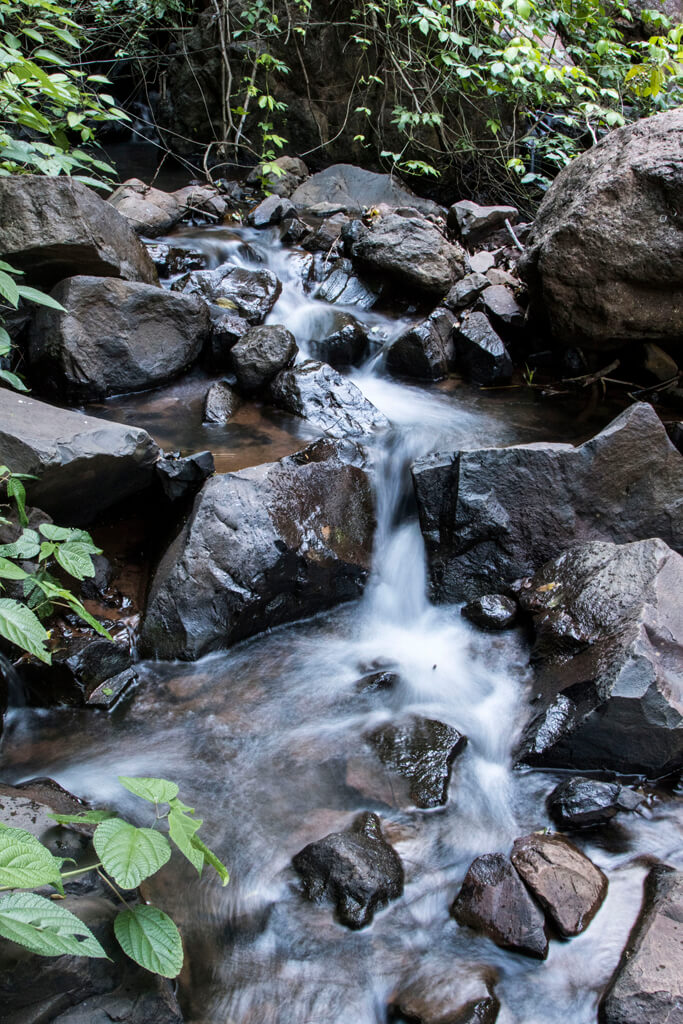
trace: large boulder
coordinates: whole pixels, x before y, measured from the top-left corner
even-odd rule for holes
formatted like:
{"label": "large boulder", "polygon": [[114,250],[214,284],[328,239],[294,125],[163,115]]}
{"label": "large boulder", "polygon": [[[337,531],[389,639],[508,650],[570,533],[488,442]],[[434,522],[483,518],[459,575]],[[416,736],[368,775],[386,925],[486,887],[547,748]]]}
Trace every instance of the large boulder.
{"label": "large boulder", "polygon": [[401,859],[382,834],[380,819],[374,814],[366,812],[358,816],[347,830],[329,835],[307,846],[294,856],[292,863],[297,873],[302,877],[305,895],[316,902],[326,898],[334,902],[340,922],[350,928],[358,929],[370,924],[376,911],[390,901],[399,897],[403,891],[404,874]]}
{"label": "large boulder", "polygon": [[108,201],[120,214],[126,218],[137,233],[150,237],[154,237],[166,233],[188,213],[207,215],[213,219],[222,219],[227,210],[227,204],[214,187],[203,185],[188,186],[172,193],[162,191],[134,178],[125,182],[111,194]]}
{"label": "large boulder", "polygon": [[370,566],[374,525],[373,497],[369,476],[357,461],[358,451],[324,440],[280,461],[209,479],[197,497],[187,523],[162,560],[153,579],[141,636],[145,653],[166,659],[194,659],[272,626],[299,618],[359,596]]}
{"label": "large boulder", "polygon": [[281,284],[273,272],[265,268],[253,270],[226,264],[212,270],[203,270],[190,272],[173,283],[172,290],[200,296],[208,302],[233,311],[237,316],[245,319],[251,325],[261,324],[271,311],[281,292]]}
{"label": "large boulder", "polygon": [[391,345],[387,350],[386,361],[387,370],[393,375],[430,380],[439,380],[445,377],[452,367],[455,357],[454,334],[455,316],[448,308],[438,307],[429,317],[405,330]]}
{"label": "large boulder", "polygon": [[646,878],[642,907],[615,972],[600,1003],[598,1018],[601,1024],[679,1024],[683,1019],[683,945],[680,940],[683,917],[683,873],[664,865],[655,865]]}
{"label": "large boulder", "polygon": [[663,775],[683,767],[683,558],[657,538],[621,545],[595,541],[575,546],[545,565],[520,592],[520,604],[533,613],[537,638],[533,653],[537,669],[535,716],[527,728],[519,757],[523,762],[564,768],[607,769],[630,774]]}
{"label": "large boulder", "polygon": [[424,214],[438,215],[442,212],[436,203],[419,197],[399,182],[396,175],[375,173],[350,164],[335,164],[310,177],[292,193],[291,200],[298,209],[311,213],[326,213],[335,210],[358,215],[366,208],[373,208],[382,204],[392,207],[412,208]]}
{"label": "large boulder", "polygon": [[40,308],[31,324],[28,351],[32,377],[41,390],[72,402],[81,402],[113,395],[148,389],[172,379],[196,360],[209,333],[210,323],[208,309],[203,300],[194,295],[179,294],[145,284],[80,275],[62,281],[51,294],[65,308],[65,312],[47,308]]}
{"label": "large boulder", "polygon": [[433,223],[421,217],[392,214],[375,219],[368,227],[360,221],[351,222],[344,230],[345,245],[348,254],[360,268],[388,276],[398,285],[429,296],[441,297],[449,291],[454,283],[466,274],[466,254],[459,245],[450,243]]}
{"label": "large boulder", "polygon": [[152,484],[160,449],[145,430],[54,407],[5,389],[0,389],[0,462],[15,472],[29,474],[36,478],[25,481],[29,500],[59,521],[81,525],[91,521],[103,510]]}
{"label": "large boulder", "polygon": [[158,280],[154,263],[128,223],[112,206],[81,183],[71,178],[21,175],[0,177],[0,256],[13,266],[25,272],[27,281],[44,289],[67,277],[83,274],[121,278],[155,284]]}
{"label": "large boulder", "polygon": [[580,446],[543,443],[436,454],[416,461],[413,474],[422,530],[426,542],[433,593],[441,601],[459,601],[498,591],[520,578],[530,575],[572,543],[596,539],[622,543],[658,535],[675,550],[683,548],[683,458],[671,443],[655,411],[644,402],[632,405],[596,436]]}
{"label": "large boulder", "polygon": [[389,426],[389,420],[367,400],[358,387],[327,364],[311,360],[305,360],[292,368],[279,373],[270,386],[270,398],[276,406],[303,418],[331,437],[345,437],[370,435]]}
{"label": "large boulder", "polygon": [[538,307],[545,310],[557,342],[606,349],[631,341],[667,341],[680,345],[683,319],[683,221],[679,213],[683,188],[683,107],[656,115],[610,133],[605,139],[570,163],[556,178],[540,206],[520,267]]}

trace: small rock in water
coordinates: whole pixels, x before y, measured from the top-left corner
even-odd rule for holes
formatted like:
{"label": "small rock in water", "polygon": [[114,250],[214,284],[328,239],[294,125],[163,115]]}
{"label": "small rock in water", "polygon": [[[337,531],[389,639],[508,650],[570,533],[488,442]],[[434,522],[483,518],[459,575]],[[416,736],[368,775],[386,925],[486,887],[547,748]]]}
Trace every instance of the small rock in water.
{"label": "small rock in water", "polygon": [[492,853],[475,859],[468,870],[461,889],[451,906],[451,913],[458,923],[486,933],[497,945],[540,959],[545,959],[548,952],[548,939],[546,934],[544,916],[531,897],[521,879],[507,858],[502,853]]}
{"label": "small rock in water", "polygon": [[207,478],[213,474],[215,468],[212,454],[209,450],[183,457],[176,453],[167,453],[157,462],[156,470],[166,497],[172,501],[191,496],[198,490]]}
{"label": "small rock in water", "polygon": [[326,898],[335,903],[340,922],[350,928],[359,929],[371,923],[376,910],[402,894],[404,877],[403,867],[399,856],[383,837],[379,817],[371,813],[363,813],[357,817],[347,831],[331,834],[301,850],[292,860],[295,870],[302,876],[305,895],[316,903]]}
{"label": "small rock in water", "polygon": [[600,1003],[598,1018],[601,1024],[681,1024],[683,1017],[683,874],[665,865],[655,865],[647,876],[640,914],[632,930],[618,966]]}
{"label": "small rock in water", "polygon": [[327,364],[312,360],[305,360],[292,368],[279,373],[270,386],[271,399],[275,405],[307,420],[331,437],[360,436],[370,434],[389,425],[387,418],[367,400],[358,387]]}
{"label": "small rock in water", "polygon": [[452,763],[465,747],[467,740],[458,730],[439,721],[411,715],[401,722],[390,723],[375,730],[366,736],[382,762],[409,780],[411,797],[419,808],[429,808],[444,805],[447,801]]}
{"label": "small rock in water", "polygon": [[172,290],[199,295],[208,302],[230,310],[253,325],[261,323],[272,309],[281,292],[281,283],[269,269],[252,270],[227,264],[212,270],[191,271],[173,283]]}
{"label": "small rock in water", "polygon": [[390,997],[390,1020],[417,1022],[421,1024],[494,1024],[497,1018],[500,1004],[492,990],[492,978],[485,976],[492,972],[483,970],[478,964],[459,963],[456,967],[446,971],[435,971],[425,966],[416,977],[408,977]]}
{"label": "small rock in water", "polygon": [[405,331],[388,349],[386,359],[387,370],[394,375],[430,380],[439,380],[447,375],[454,361],[455,351],[453,339],[455,318],[451,310],[439,307],[429,317]]}
{"label": "small rock in water", "polygon": [[358,680],[355,687],[358,692],[373,692],[390,690],[397,686],[400,682],[400,676],[395,672],[383,670],[370,673],[363,676]]}
{"label": "small rock in water", "polygon": [[512,849],[511,862],[563,937],[568,938],[579,934],[587,928],[606,897],[608,885],[607,878],[598,867],[564,836],[536,833],[516,840]]}
{"label": "small rock in water", "polygon": [[309,347],[313,355],[334,367],[346,367],[360,364],[367,354],[368,344],[368,335],[365,327],[354,317],[347,313],[339,313],[335,319],[335,329],[322,339],[309,341]]}
{"label": "small rock in water", "polygon": [[209,389],[205,397],[203,423],[227,423],[242,404],[242,397],[225,381],[216,381]]}
{"label": "small rock in water", "polygon": [[241,339],[250,327],[249,322],[235,313],[217,306],[210,306],[210,318],[211,322],[209,339],[205,350],[205,354],[210,367],[215,370],[222,371],[230,369],[231,365],[230,353],[235,344]]}
{"label": "small rock in water", "polygon": [[282,370],[290,365],[295,359],[298,348],[293,334],[282,325],[265,325],[258,327],[254,327],[247,331],[231,350],[231,363],[240,389],[246,392],[253,392],[265,387]]}
{"label": "small rock in water", "polygon": [[342,258],[332,262],[315,293],[315,298],[329,303],[339,303],[345,305],[355,305],[363,309],[369,309],[377,302],[377,296],[353,271],[353,263],[348,259]]}
{"label": "small rock in water", "polygon": [[548,797],[548,809],[553,820],[563,827],[581,827],[603,824],[610,820],[621,810],[634,810],[643,800],[642,796],[616,783],[609,783],[587,778],[573,778],[560,783]]}
{"label": "small rock in water", "polygon": [[482,385],[491,385],[507,382],[512,376],[513,364],[505,345],[483,313],[476,312],[469,315],[462,323],[456,335],[456,349],[458,361],[462,364],[471,380]]}
{"label": "small rock in water", "polygon": [[504,630],[510,628],[514,625],[517,613],[517,605],[511,598],[498,594],[489,594],[472,600],[462,608],[461,613],[467,619],[483,629],[492,630]]}

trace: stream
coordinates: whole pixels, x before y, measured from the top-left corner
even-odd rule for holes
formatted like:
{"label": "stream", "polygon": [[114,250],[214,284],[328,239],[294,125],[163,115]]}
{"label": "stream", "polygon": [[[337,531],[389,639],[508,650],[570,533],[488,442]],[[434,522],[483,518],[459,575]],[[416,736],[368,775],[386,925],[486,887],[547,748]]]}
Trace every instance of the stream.
{"label": "stream", "polygon": [[[641,902],[642,881],[652,856],[682,868],[680,799],[652,790],[641,812],[571,837],[609,877],[609,896],[586,932],[568,942],[552,941],[547,962],[512,954],[454,922],[448,909],[474,856],[495,851],[508,852],[515,838],[551,825],[544,802],[561,773],[513,769],[511,751],[526,719],[531,680],[525,631],[485,634],[463,620],[459,607],[433,605],[428,598],[424,547],[411,494],[410,461],[432,451],[536,441],[582,441],[610,420],[613,410],[543,405],[524,387],[487,393],[455,381],[429,386],[400,384],[384,375],[381,348],[406,327],[404,317],[341,306],[371,328],[377,351],[350,378],[393,424],[374,444],[377,527],[372,575],[361,599],[309,620],[283,626],[193,664],[142,662],[137,690],[110,713],[92,710],[16,708],[9,713],[0,751],[3,778],[9,782],[47,775],[81,797],[134,816],[139,809],[115,781],[118,774],[163,776],[178,781],[181,796],[204,820],[202,834],[230,868],[231,882],[224,890],[207,871],[201,881],[176,857],[145,890],[177,921],[184,938],[187,959],[178,990],[187,1021],[201,1024],[383,1024],[396,987],[413,977],[465,992],[481,978],[493,983],[501,1005],[498,1024],[595,1024],[599,996],[614,969]],[[165,447],[187,452],[210,447],[220,473],[279,458],[319,436],[306,422],[250,403],[225,426],[201,425],[201,402],[212,378],[197,369],[166,389],[102,402],[88,411],[144,427]],[[376,915],[372,926],[353,933],[334,921],[332,906],[305,901],[290,860],[306,844],[345,827],[360,810],[374,810],[405,868],[405,894]],[[465,752],[455,761],[447,806],[428,811],[401,804],[364,754],[361,732],[409,710],[453,725],[469,738]],[[307,254],[283,247],[272,229],[194,227],[174,235],[173,242],[206,252],[211,267],[227,261],[272,268],[284,289],[267,322],[285,324],[294,334],[305,358],[315,337],[328,332],[337,308],[311,298],[303,282]],[[359,677],[385,666],[401,678],[391,691],[358,691]]]}

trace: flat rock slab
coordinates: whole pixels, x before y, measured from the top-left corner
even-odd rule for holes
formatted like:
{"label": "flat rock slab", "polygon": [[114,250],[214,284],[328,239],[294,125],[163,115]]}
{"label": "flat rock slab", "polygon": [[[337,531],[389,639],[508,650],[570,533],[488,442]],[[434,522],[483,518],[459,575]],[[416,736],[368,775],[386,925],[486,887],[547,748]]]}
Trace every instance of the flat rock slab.
{"label": "flat rock slab", "polygon": [[160,658],[192,660],[272,626],[304,617],[358,596],[369,572],[375,523],[372,488],[357,448],[324,440],[280,461],[209,479],[196,498],[188,521],[161,561],[153,579],[140,639],[146,654]]}
{"label": "flat rock slab", "polygon": [[160,449],[145,430],[54,407],[4,389],[0,390],[0,461],[15,472],[33,474],[38,479],[26,481],[27,493],[31,503],[45,510],[58,522],[80,525],[90,522],[103,510],[152,484]]}
{"label": "flat rock slab", "polygon": [[680,1024],[683,1020],[683,874],[663,865],[658,865],[652,868],[645,882],[643,902],[640,914],[632,930],[618,966],[599,1006],[599,1024]]}
{"label": "flat rock slab", "polygon": [[281,371],[271,383],[269,391],[271,401],[278,407],[303,418],[329,436],[334,438],[359,437],[370,435],[389,426],[389,420],[373,405],[368,401],[356,385],[327,364],[312,360],[305,360],[290,369]]}
{"label": "flat rock slab", "polygon": [[404,878],[403,866],[398,855],[382,834],[380,820],[375,814],[363,813],[356,818],[348,830],[331,834],[320,840],[307,846],[294,857],[292,863],[298,874],[302,876],[305,895],[316,903],[325,897],[335,903],[338,917],[341,923],[352,929],[359,929],[371,923],[376,910],[402,894]]}
{"label": "flat rock slab", "polygon": [[462,886],[451,907],[451,913],[459,924],[468,926],[489,936],[497,945],[540,959],[545,959],[548,952],[548,940],[545,929],[544,915],[535,903],[511,863],[503,854],[495,853],[479,857],[470,865]]}
{"label": "flat rock slab", "polygon": [[67,176],[11,175],[0,179],[0,255],[13,266],[26,272],[28,282],[45,290],[64,278],[82,274],[121,278],[153,284],[159,282],[153,261],[127,221],[107,202],[81,183]]}
{"label": "flat rock slab", "polygon": [[412,467],[421,525],[427,550],[433,596],[439,601],[460,601],[499,591],[514,581],[530,575],[571,544],[589,540],[605,540],[623,543],[647,537],[660,537],[675,550],[683,549],[683,459],[670,441],[655,411],[646,403],[633,404],[590,441],[577,447],[566,444],[535,444],[435,454],[419,460]]}
{"label": "flat rock slab", "polygon": [[511,855],[513,865],[561,935],[566,938],[578,935],[586,929],[602,904],[607,894],[608,883],[605,874],[565,837],[553,835],[532,834],[515,841]]}
{"label": "flat rock slab", "polygon": [[438,214],[442,211],[436,203],[419,197],[400,182],[396,175],[376,173],[348,164],[335,164],[311,176],[292,193],[291,201],[299,209],[308,210],[327,207],[358,215],[366,208],[376,207],[382,204],[395,207],[411,207],[425,214]]}
{"label": "flat rock slab", "polygon": [[453,762],[466,745],[467,739],[458,730],[437,720],[412,715],[401,721],[388,723],[366,735],[366,739],[376,752],[382,762],[408,780],[410,795],[416,806],[422,808],[441,806],[447,802],[450,777]]}
{"label": "flat rock slab", "polygon": [[520,592],[520,605],[533,614],[537,640],[532,653],[536,671],[536,689],[541,698],[534,703],[535,715],[525,731],[518,757],[522,763],[577,769],[598,769],[659,777],[683,766],[683,558],[657,538],[624,545],[595,542],[576,546],[544,566]]}
{"label": "flat rock slab", "polygon": [[209,334],[210,323],[208,308],[202,299],[195,295],[178,294],[146,284],[88,276],[64,279],[51,294],[67,311],[40,308],[31,325],[28,350],[32,378],[41,391],[75,403],[148,389],[171,380],[197,359]]}

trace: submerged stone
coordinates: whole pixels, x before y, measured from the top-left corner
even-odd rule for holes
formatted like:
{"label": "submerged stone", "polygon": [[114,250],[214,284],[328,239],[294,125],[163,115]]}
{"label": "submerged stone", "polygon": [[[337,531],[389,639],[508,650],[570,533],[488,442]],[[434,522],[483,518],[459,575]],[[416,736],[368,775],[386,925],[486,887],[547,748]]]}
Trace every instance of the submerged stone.
{"label": "submerged stone", "polygon": [[468,602],[461,610],[461,614],[476,625],[484,629],[497,631],[511,628],[515,622],[517,614],[517,606],[514,600],[504,595],[498,594],[488,594]]}
{"label": "submerged stone", "polygon": [[573,778],[560,783],[549,796],[547,801],[549,813],[555,822],[563,827],[578,828],[604,824],[614,818],[620,810],[634,810],[644,800],[639,794],[617,783],[609,783],[587,778]]}
{"label": "submerged stone", "polygon": [[384,764],[396,771],[408,780],[410,795],[417,807],[426,808],[444,805],[447,801],[451,770],[455,759],[465,747],[467,740],[458,730],[440,721],[412,715],[402,721],[389,723],[368,734],[366,738]]}

